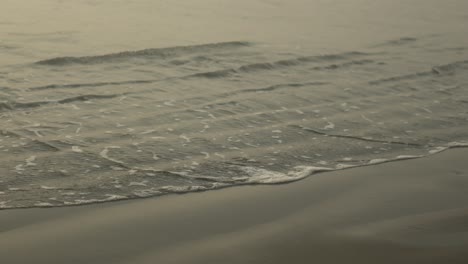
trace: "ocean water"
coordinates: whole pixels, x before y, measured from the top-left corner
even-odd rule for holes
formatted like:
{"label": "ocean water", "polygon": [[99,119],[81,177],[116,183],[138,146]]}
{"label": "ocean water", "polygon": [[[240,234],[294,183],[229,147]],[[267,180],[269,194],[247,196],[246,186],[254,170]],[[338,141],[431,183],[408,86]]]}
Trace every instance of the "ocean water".
{"label": "ocean water", "polygon": [[244,184],[272,184],[296,181],[320,172],[432,155],[449,148],[468,146],[468,0],[436,0],[338,0],[334,1],[314,0],[193,0],[189,1],[147,0],[65,0],[21,1],[3,0],[0,13],[0,209],[63,206],[208,190]]}

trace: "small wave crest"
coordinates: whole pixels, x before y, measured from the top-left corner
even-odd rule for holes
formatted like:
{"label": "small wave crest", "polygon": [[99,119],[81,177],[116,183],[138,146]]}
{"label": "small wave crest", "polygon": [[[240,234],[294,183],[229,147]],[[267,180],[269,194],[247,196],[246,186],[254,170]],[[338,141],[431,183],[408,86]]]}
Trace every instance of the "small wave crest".
{"label": "small wave crest", "polygon": [[125,95],[123,94],[111,94],[107,95],[91,94],[82,95],[71,97],[66,98],[59,100],[37,101],[31,102],[14,102],[16,101],[8,102],[0,102],[0,110],[14,110],[19,109],[34,108],[46,105],[55,104],[65,104],[80,101],[87,101],[95,99],[109,99]]}
{"label": "small wave crest", "polygon": [[52,84],[41,86],[31,87],[27,89],[30,90],[45,90],[52,89],[67,88],[74,89],[72,88],[91,87],[97,87],[113,85],[119,85],[140,84],[144,84],[153,83],[158,81],[160,80],[131,80],[127,81],[123,81],[117,82],[113,81],[105,82],[81,83],[61,84]]}
{"label": "small wave crest", "polygon": [[396,46],[400,46],[415,42],[419,40],[418,38],[412,37],[401,37],[401,38],[390,40],[380,44],[379,44],[374,47],[379,47]]}
{"label": "small wave crest", "polygon": [[290,59],[271,62],[260,63],[256,63],[244,65],[238,68],[238,71],[243,72],[250,72],[260,70],[271,70],[280,67],[294,66],[299,65],[304,63],[315,62],[323,62],[343,60],[370,55],[367,53],[353,51],[355,52],[348,52],[336,54],[325,55],[311,56],[307,56]]}
{"label": "small wave crest", "polygon": [[368,59],[354,60],[349,60],[355,58],[364,57],[371,54],[367,53],[352,51],[354,52],[348,52],[336,54],[298,57],[290,59],[267,62],[255,63],[247,64],[234,68],[223,69],[211,71],[201,72],[183,76],[162,78],[163,79],[132,80],[115,82],[117,81],[86,83],[58,84],[52,84],[41,86],[31,87],[27,90],[42,90],[68,88],[95,87],[114,85],[143,84],[155,83],[163,81],[179,79],[202,78],[212,79],[225,78],[237,74],[245,74],[266,71],[274,71],[274,70],[297,66],[309,63],[314,63],[329,62],[330,64],[321,65],[313,67],[312,70],[320,71],[321,70],[336,70],[347,67],[358,65],[363,65],[375,62]]}
{"label": "small wave crest", "polygon": [[468,65],[468,60],[462,60],[464,61],[459,61],[443,65],[433,67],[431,71],[437,74],[443,74],[452,73],[458,69],[462,68],[466,68]]}
{"label": "small wave crest", "polygon": [[[350,56],[358,56],[363,54],[355,54],[351,55],[347,54],[342,56],[326,56],[326,60],[324,56],[302,57],[294,59],[277,61],[273,62],[260,63],[248,64],[244,65],[237,68],[226,69],[208,72],[198,73],[191,75],[185,77],[188,78],[199,77],[202,78],[224,78],[237,73],[251,73],[263,71],[270,71],[293,66],[296,66],[311,62],[317,62],[325,60],[330,61],[342,59],[346,59]],[[356,65],[363,65],[375,62],[374,61],[365,59],[367,60],[354,60],[341,63],[330,64],[326,65],[313,67],[312,70],[333,70],[351,66]]]}
{"label": "small wave crest", "polygon": [[413,73],[400,75],[371,81],[368,84],[375,85],[386,83],[404,81],[408,80],[412,80],[425,77],[441,75],[448,74],[453,74],[455,71],[468,66],[468,60],[464,60],[462,61],[458,61],[442,65],[432,67],[431,70]]}
{"label": "small wave crest", "polygon": [[182,55],[201,52],[208,52],[218,50],[222,50],[250,46],[252,43],[239,41],[233,41],[231,42],[223,42],[197,45],[183,46],[179,46],[164,48],[145,49],[136,51],[127,51],[102,55],[75,57],[71,56],[63,57],[58,57],[39,61],[34,64],[53,66],[62,66],[72,64],[96,64],[110,62],[114,61],[139,57],[164,58],[176,57]]}

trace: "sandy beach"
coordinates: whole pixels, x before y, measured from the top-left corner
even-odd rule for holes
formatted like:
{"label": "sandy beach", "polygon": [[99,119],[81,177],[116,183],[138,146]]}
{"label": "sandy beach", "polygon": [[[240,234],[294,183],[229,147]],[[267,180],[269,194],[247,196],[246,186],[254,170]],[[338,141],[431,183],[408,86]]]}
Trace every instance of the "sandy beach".
{"label": "sandy beach", "polygon": [[465,263],[468,259],[468,178],[467,149],[454,149],[430,157],[320,174],[315,175],[305,180],[284,185],[235,187],[220,190],[131,201],[62,208],[6,210],[0,212],[0,263],[22,263],[334,263]]}

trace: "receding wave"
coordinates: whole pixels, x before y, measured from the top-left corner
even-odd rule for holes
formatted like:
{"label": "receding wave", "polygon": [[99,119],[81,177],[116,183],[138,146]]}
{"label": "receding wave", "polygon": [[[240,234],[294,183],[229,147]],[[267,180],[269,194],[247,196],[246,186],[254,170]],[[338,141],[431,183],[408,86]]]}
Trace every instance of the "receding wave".
{"label": "receding wave", "polygon": [[185,46],[179,46],[164,48],[146,49],[135,51],[127,51],[102,55],[77,57],[60,57],[38,61],[35,64],[55,66],[61,66],[71,64],[96,64],[110,62],[117,60],[122,60],[139,57],[164,58],[168,58],[188,54],[201,52],[205,52],[229,49],[248,46],[252,44],[248,42],[235,41],[231,42],[225,42]]}
{"label": "receding wave", "polygon": [[[157,170],[131,169],[131,171],[135,171],[139,170],[151,175],[152,178],[172,178],[173,182],[181,181],[188,184],[184,186],[170,185],[165,185],[157,187],[151,187],[147,185],[149,181],[135,182],[130,182],[130,186],[138,186],[143,188],[134,191],[125,195],[109,193],[100,195],[95,198],[89,198],[69,199],[76,195],[83,195],[89,193],[77,193],[70,189],[42,185],[37,188],[46,193],[52,193],[68,197],[69,201],[60,201],[56,199],[50,199],[46,202],[40,201],[31,204],[21,205],[10,204],[4,201],[0,202],[0,210],[5,209],[42,207],[53,207],[74,206],[140,198],[159,196],[169,194],[197,192],[213,190],[232,186],[264,184],[267,185],[287,183],[298,181],[318,173],[343,170],[405,160],[422,158],[455,148],[464,148],[468,147],[468,143],[462,142],[451,142],[425,155],[401,155],[390,158],[383,158],[367,160],[364,163],[348,165],[340,164],[334,167],[318,166],[297,166],[286,172],[282,172],[265,169],[260,167],[232,164],[225,164],[231,173],[235,171],[236,177],[219,177],[207,175],[189,175],[183,172],[159,171]],[[14,188],[10,188],[8,192],[17,193],[31,191],[28,189]],[[121,167],[128,169],[125,165]],[[34,164],[32,159],[30,163]]]}

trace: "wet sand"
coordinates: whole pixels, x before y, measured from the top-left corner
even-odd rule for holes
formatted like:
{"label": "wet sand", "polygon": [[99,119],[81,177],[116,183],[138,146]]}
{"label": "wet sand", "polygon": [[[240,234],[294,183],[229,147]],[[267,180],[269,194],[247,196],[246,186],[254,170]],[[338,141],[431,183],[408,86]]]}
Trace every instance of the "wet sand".
{"label": "wet sand", "polygon": [[319,174],[302,181],[284,185],[266,186],[242,186],[207,192],[176,195],[140,200],[64,208],[6,210],[0,211],[0,263],[19,263],[465,263],[468,259],[468,176],[468,149],[454,149],[431,157]]}

